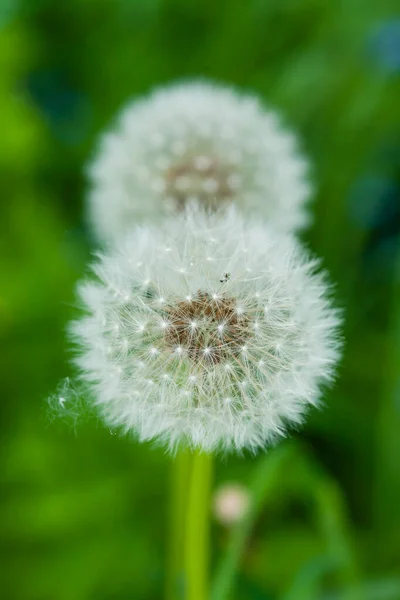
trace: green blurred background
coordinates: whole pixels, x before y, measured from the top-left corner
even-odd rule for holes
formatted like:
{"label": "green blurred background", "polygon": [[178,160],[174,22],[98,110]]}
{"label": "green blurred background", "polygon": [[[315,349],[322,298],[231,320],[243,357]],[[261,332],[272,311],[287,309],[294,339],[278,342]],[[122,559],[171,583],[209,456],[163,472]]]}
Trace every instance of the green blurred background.
{"label": "green blurred background", "polygon": [[346,348],[337,385],[327,394],[325,410],[311,414],[306,426],[288,441],[292,454],[271,479],[265,457],[231,457],[216,463],[215,488],[227,482],[241,482],[259,501],[247,525],[250,532],[241,546],[240,535],[213,519],[213,576],[223,573],[232,550],[231,536],[242,554],[232,600],[300,600],[346,598],[400,599],[400,61],[400,24],[394,2],[365,0],[330,1],[326,0],[78,0],[0,0],[0,179],[1,183],[0,300],[2,447],[0,532],[2,545],[0,596],[6,600],[150,600],[162,598],[165,577],[169,458],[159,449],[116,436],[94,422],[83,422],[72,428],[48,418],[45,400],[71,372],[64,325],[76,314],[74,290],[94,247],[83,218],[84,166],[93,151],[98,134],[127,99],[178,78],[202,75],[252,90],[282,112],[286,121],[298,131],[313,162],[318,191],[314,205],[315,223],[304,239],[323,259],[335,283],[338,304],[344,307]]}

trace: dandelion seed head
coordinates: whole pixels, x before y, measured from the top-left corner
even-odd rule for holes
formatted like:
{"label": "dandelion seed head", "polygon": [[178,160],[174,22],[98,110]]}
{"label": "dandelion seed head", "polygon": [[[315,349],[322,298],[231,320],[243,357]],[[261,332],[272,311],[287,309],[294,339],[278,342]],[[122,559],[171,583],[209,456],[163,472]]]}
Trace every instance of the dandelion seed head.
{"label": "dandelion seed head", "polygon": [[111,129],[102,136],[97,152],[88,168],[90,189],[88,206],[90,222],[101,241],[113,242],[140,220],[155,221],[169,214],[183,211],[188,204],[196,202],[208,209],[217,209],[232,203],[249,213],[253,212],[267,218],[278,231],[293,231],[306,226],[309,220],[306,204],[311,192],[307,162],[298,150],[296,138],[281,125],[275,112],[263,107],[257,99],[225,86],[202,81],[176,84],[156,90],[143,99],[136,100],[127,105]]}
{"label": "dandelion seed head", "polygon": [[[224,451],[261,448],[276,440],[291,425],[298,425],[309,407],[317,403],[324,383],[331,381],[339,353],[337,330],[340,319],[330,302],[324,275],[316,273],[315,261],[309,259],[301,247],[292,237],[275,233],[257,220],[244,220],[233,207],[212,213],[191,207],[178,216],[168,218],[160,225],[150,225],[134,229],[117,247],[102,256],[94,267],[98,280],[82,283],[80,294],[87,313],[70,328],[78,345],[77,363],[89,396],[109,428],[133,432],[142,440],[159,439],[172,449],[182,441],[208,451],[219,449]],[[142,262],[151,283],[143,289],[138,261]],[[174,239],[174,252],[165,253],[166,241]],[[229,280],[221,284],[221,273],[230,273]],[[248,262],[255,277],[249,278],[246,268]],[[185,266],[185,274],[177,268],[177,264]],[[212,250],[213,262],[206,260]],[[123,294],[114,294],[115,289],[124,290]],[[193,261],[195,268],[186,268]]]}

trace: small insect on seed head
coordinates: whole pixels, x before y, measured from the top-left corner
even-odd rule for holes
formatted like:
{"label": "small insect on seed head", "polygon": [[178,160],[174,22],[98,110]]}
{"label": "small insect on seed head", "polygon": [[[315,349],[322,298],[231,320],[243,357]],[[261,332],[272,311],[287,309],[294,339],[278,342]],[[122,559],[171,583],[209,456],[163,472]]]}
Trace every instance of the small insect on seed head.
{"label": "small insect on seed head", "polygon": [[225,283],[229,280],[231,276],[230,273],[227,272],[226,271],[220,279],[220,283]]}

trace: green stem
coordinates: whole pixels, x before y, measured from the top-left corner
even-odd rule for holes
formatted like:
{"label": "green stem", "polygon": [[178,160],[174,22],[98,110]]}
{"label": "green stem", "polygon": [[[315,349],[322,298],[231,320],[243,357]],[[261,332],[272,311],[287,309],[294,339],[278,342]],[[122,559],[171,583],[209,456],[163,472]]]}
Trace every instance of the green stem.
{"label": "green stem", "polygon": [[194,451],[192,456],[186,524],[185,545],[186,600],[207,600],[208,596],[209,539],[209,521],[212,466],[212,456]]}
{"label": "green stem", "polygon": [[190,473],[191,455],[186,449],[179,449],[171,465],[171,482],[170,499],[169,522],[167,564],[166,591],[166,600],[176,600],[183,597],[183,565],[184,521],[183,516],[186,510],[188,478]]}

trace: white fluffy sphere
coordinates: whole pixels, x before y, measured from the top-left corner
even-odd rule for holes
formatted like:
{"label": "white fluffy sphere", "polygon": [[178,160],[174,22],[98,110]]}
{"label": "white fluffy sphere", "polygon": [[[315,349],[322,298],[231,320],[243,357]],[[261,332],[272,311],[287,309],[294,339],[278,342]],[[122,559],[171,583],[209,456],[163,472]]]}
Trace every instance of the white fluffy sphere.
{"label": "white fluffy sphere", "polygon": [[338,355],[337,327],[340,319],[335,309],[331,308],[324,276],[315,273],[316,261],[310,261],[298,243],[290,236],[280,236],[256,222],[245,222],[234,209],[208,214],[192,208],[179,216],[167,219],[160,227],[150,225],[135,229],[108,255],[102,256],[94,267],[98,280],[80,285],[80,295],[88,314],[73,324],[73,332],[79,347],[77,362],[91,398],[109,426],[136,433],[141,440],[159,438],[172,449],[181,441],[205,450],[237,450],[261,448],[284,433],[286,425],[299,423],[307,408],[316,403],[320,395],[320,385],[331,378]]}
{"label": "white fluffy sphere", "polygon": [[98,152],[89,168],[90,187],[88,196],[89,219],[100,241],[113,241],[135,224],[144,220],[152,221],[169,213],[181,210],[188,201],[196,200],[209,207],[216,207],[233,202],[247,213],[254,212],[271,221],[274,228],[281,231],[294,231],[304,226],[309,219],[304,205],[310,194],[307,163],[297,150],[296,138],[281,126],[276,113],[265,110],[254,96],[243,95],[231,88],[203,82],[194,82],[175,85],[157,90],[144,99],[132,102],[125,108],[112,129],[102,137]]}

